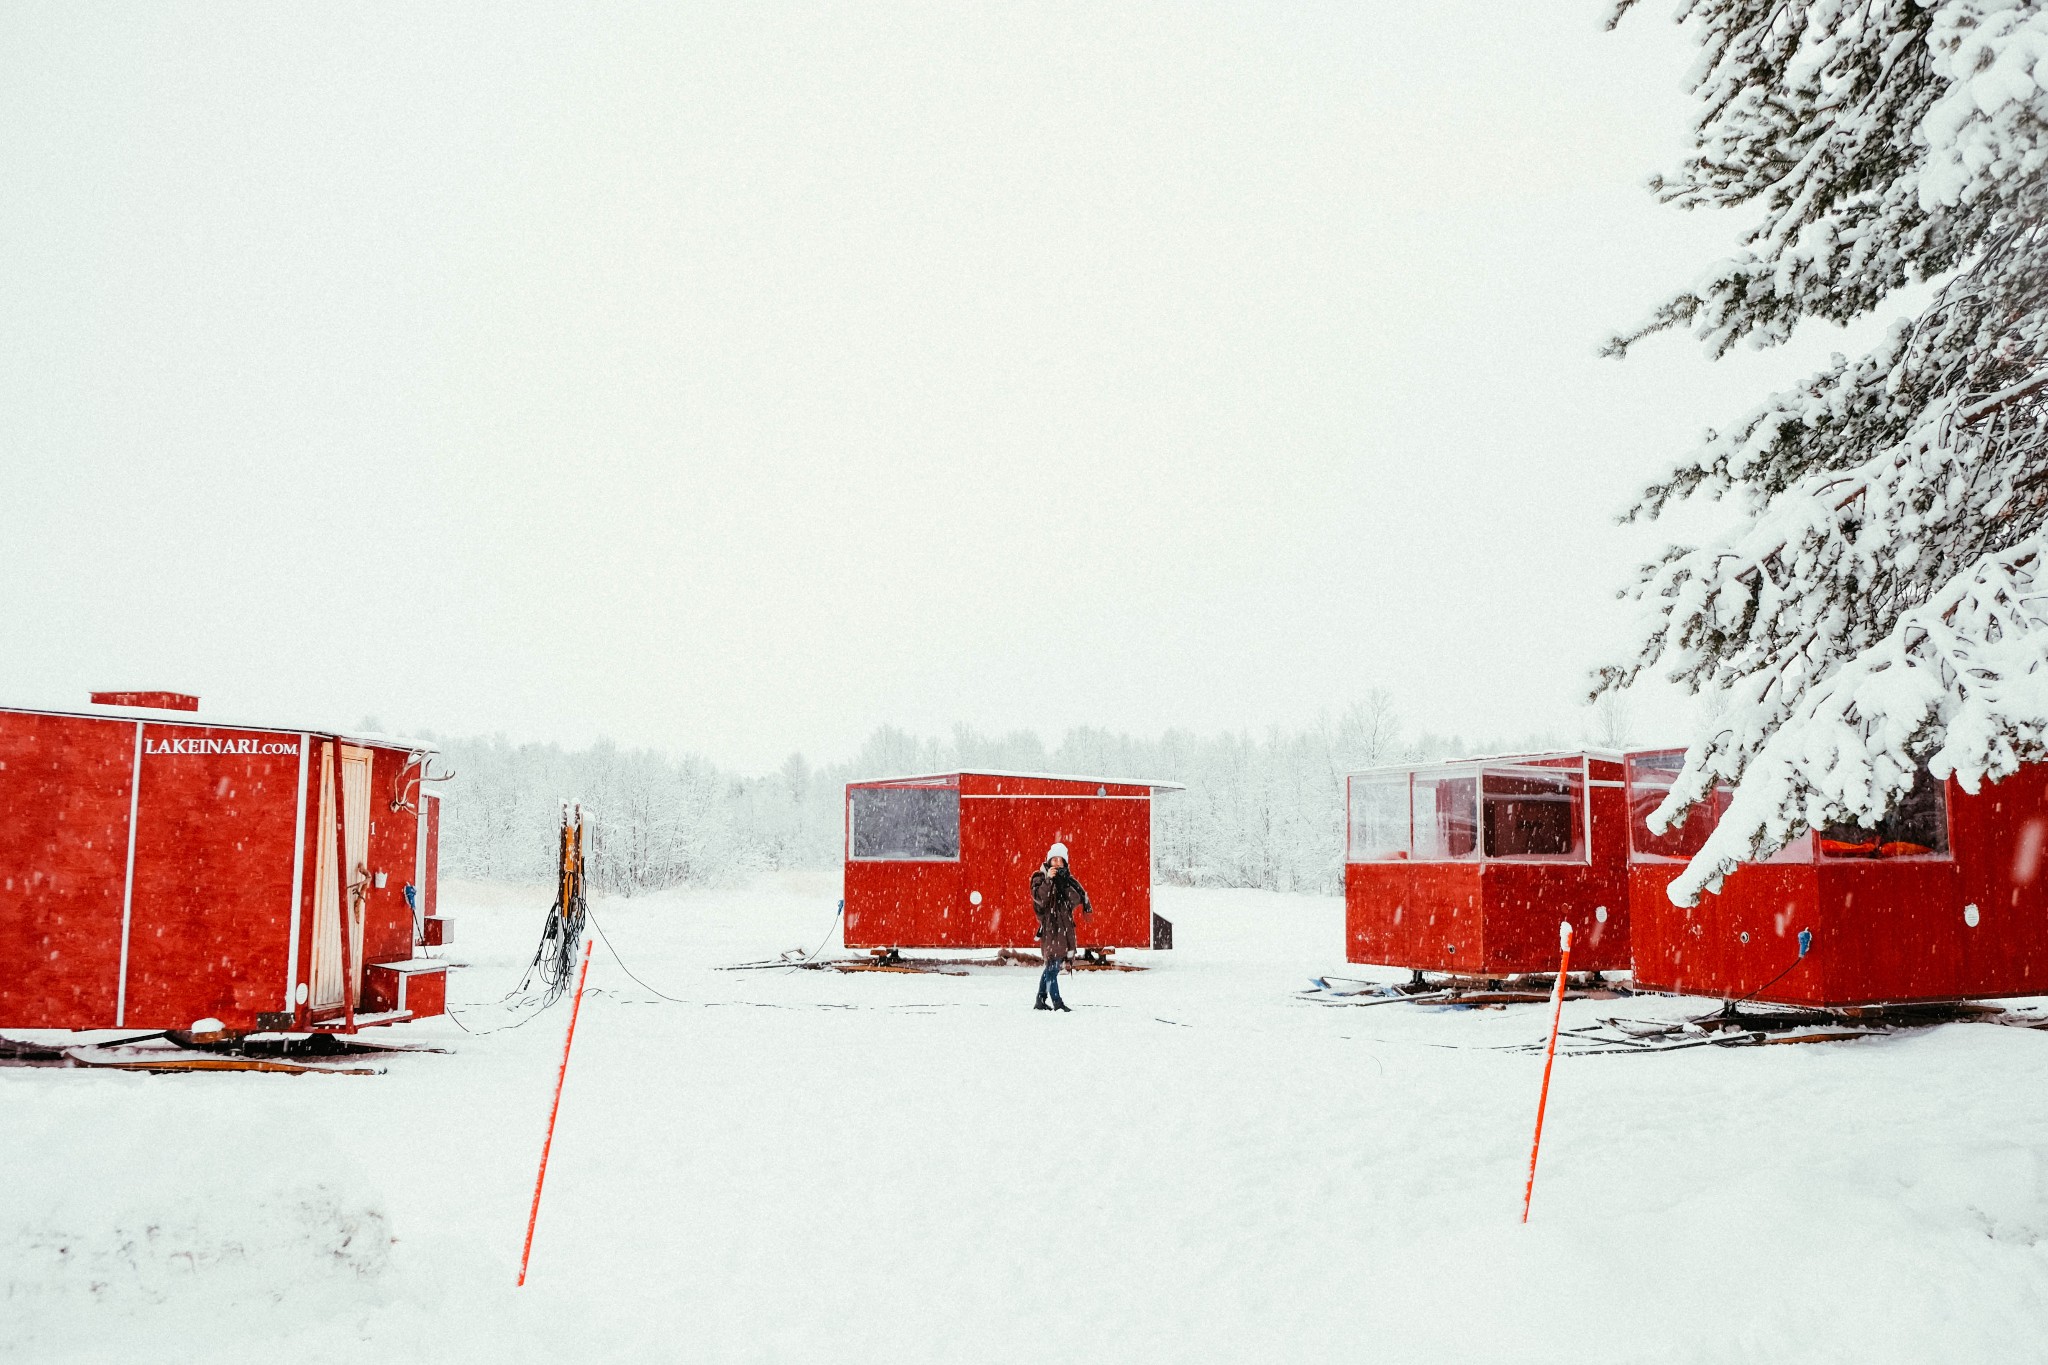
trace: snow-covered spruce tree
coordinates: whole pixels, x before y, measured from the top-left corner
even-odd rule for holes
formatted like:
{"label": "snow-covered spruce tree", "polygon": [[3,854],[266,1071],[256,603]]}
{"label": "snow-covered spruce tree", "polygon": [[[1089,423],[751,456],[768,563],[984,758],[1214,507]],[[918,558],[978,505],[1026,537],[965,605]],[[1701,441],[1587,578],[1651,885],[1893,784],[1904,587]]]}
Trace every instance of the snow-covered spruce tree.
{"label": "snow-covered spruce tree", "polygon": [[2048,92],[2048,0],[1682,0],[1678,16],[1699,34],[1697,152],[1676,175],[1652,183],[1664,200],[1683,206],[1750,206],[1762,215],[1740,251],[1663,305],[1642,328],[1611,343],[1615,355],[1659,330],[1689,330],[1714,354],[1781,342],[1807,317],[1846,321],[1876,311],[1905,286],[1930,285],[1924,311],[1897,321],[1869,355],[1836,361],[1797,390],[1776,394],[1645,492],[1628,519],[1653,519],[1688,498],[1719,499],[1735,511],[1732,529],[1702,545],[1671,547],[1627,593],[1645,609],[1637,657],[1599,673],[1596,696],[1657,668],[1713,701],[1712,732],[1698,736],[1658,821],[1671,820],[1721,781],[1738,785],[1719,827],[1670,892],[1690,904],[1740,861],[1766,856],[1808,827],[1878,820],[1909,788],[1919,763],[1974,790],[2048,750]]}

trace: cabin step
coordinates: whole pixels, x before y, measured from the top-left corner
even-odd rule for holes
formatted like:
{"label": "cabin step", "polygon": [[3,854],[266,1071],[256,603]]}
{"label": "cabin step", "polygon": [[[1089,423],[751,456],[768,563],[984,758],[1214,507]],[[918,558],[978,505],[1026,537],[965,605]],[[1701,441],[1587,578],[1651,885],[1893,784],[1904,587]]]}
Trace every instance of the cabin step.
{"label": "cabin step", "polygon": [[363,1004],[371,1010],[408,1012],[410,1016],[423,1018],[445,1013],[447,964],[445,959],[410,958],[402,960],[368,964],[365,975]]}
{"label": "cabin step", "polygon": [[[415,1017],[411,1010],[387,1010],[355,1014],[353,1023],[356,1029],[405,1022]],[[319,1033],[340,1033],[348,1031],[348,1022],[345,1018],[337,1018],[310,1023],[307,1031]]]}

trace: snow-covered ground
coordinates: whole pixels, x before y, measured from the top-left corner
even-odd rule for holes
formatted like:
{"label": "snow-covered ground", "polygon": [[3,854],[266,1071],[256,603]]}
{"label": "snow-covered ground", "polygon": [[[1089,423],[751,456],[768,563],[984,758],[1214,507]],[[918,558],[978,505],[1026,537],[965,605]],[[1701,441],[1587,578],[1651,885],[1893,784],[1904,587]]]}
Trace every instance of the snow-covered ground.
{"label": "snow-covered ground", "polygon": [[[1027,968],[954,976],[712,970],[820,942],[833,918],[835,876],[780,876],[744,890],[600,902],[596,914],[630,967],[675,1004],[628,980],[600,942],[577,1036],[528,1287],[512,1286],[567,1006],[536,1016],[491,1003],[518,979],[548,893],[457,884],[446,895],[461,936],[453,995],[474,1037],[441,1020],[403,1030],[456,1053],[392,1058],[383,1077],[151,1076],[0,1068],[0,1354],[27,1360],[250,1360],[264,1353],[406,1361],[1221,1361],[1308,1359],[1915,1361],[2048,1359],[2048,1034],[1973,1024],[1850,1043],[1559,1060],[1532,1224],[1517,1221],[1541,1057],[1495,1048],[1541,1038],[1545,1011],[1324,1007],[1296,998],[1313,973],[1345,970],[1335,900],[1163,889],[1179,950],[1133,956],[1150,970],[1071,977],[1071,1016],[1032,1012]],[[1697,1009],[1698,1001],[1572,1002],[1566,1022]]]}

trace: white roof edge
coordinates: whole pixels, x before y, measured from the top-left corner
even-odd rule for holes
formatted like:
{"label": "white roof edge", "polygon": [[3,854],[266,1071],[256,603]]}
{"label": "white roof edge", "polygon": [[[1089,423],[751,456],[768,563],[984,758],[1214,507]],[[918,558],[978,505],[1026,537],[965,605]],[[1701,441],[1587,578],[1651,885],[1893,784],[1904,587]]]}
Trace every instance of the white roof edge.
{"label": "white roof edge", "polygon": [[1156,791],[1184,791],[1185,784],[1159,780],[1088,775],[1062,774],[967,767],[929,773],[858,779],[847,782],[848,787],[933,780],[961,776],[997,777],[1146,787]]}
{"label": "white roof edge", "polygon": [[1623,751],[1592,747],[1480,755],[1467,757],[1429,759],[1382,765],[1346,772],[1346,777],[1382,773],[1421,771],[1431,769],[1580,757],[1620,763],[1627,757]]}
{"label": "white roof edge", "polygon": [[390,734],[343,727],[280,724],[272,722],[253,722],[218,716],[203,710],[187,711],[164,708],[94,705],[84,708],[68,706],[0,703],[0,714],[34,714],[94,720],[135,721],[205,728],[258,731],[283,734],[309,733],[318,736],[335,736],[380,747],[440,753],[439,744]]}

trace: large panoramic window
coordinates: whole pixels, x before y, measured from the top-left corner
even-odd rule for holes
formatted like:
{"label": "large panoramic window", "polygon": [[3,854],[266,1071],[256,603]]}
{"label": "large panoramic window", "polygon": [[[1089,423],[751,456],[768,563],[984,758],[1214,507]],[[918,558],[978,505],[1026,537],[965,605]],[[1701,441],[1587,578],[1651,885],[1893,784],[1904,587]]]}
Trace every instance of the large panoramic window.
{"label": "large panoramic window", "polygon": [[1647,818],[1661,805],[1683,767],[1684,750],[1632,755],[1627,761],[1630,847],[1632,855],[1640,861],[1688,860],[1700,850],[1727,804],[1728,789],[1718,788],[1711,799],[1698,802],[1688,810],[1685,817],[1659,834],[1650,829]]}
{"label": "large panoramic window", "polygon": [[849,789],[852,855],[856,859],[889,860],[955,860],[960,853],[960,809],[958,788],[950,786],[921,787],[855,787]]}
{"label": "large panoramic window", "polygon": [[1921,769],[1911,790],[1875,828],[1840,824],[1820,831],[1819,850],[1824,858],[1885,858],[1942,855],[1949,853],[1946,804],[1946,783]]}
{"label": "large panoramic window", "polygon": [[1479,779],[1476,773],[1448,774],[1417,774],[1413,780],[1413,858],[1434,860],[1471,858],[1478,854]]}
{"label": "large panoramic window", "polygon": [[1571,858],[1583,855],[1583,773],[1578,768],[1564,769],[1529,766],[1506,770],[1489,770],[1482,775],[1484,852],[1488,858]]}
{"label": "large panoramic window", "polygon": [[1407,772],[1389,775],[1361,775],[1350,778],[1349,809],[1350,813],[1349,856],[1350,861],[1373,861],[1408,858],[1410,848],[1410,778]]}

